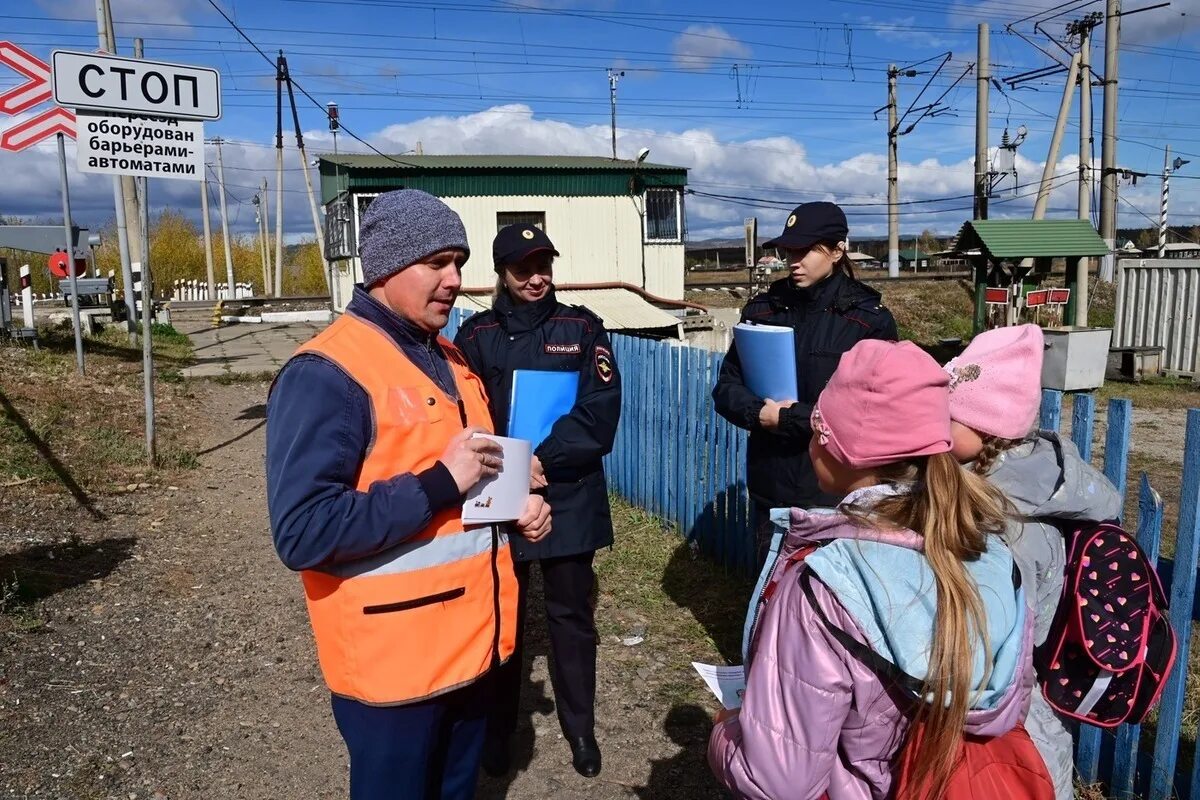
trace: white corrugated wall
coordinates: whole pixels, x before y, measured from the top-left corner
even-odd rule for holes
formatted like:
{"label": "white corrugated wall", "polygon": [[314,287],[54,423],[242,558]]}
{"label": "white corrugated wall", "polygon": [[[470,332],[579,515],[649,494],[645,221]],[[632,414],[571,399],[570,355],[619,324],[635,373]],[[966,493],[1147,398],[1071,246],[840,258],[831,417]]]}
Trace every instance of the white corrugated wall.
{"label": "white corrugated wall", "polygon": [[1200,344],[1200,260],[1174,259],[1126,259],[1118,262],[1118,277],[1113,347],[1163,346],[1162,366],[1166,373],[1198,377],[1198,348]]}

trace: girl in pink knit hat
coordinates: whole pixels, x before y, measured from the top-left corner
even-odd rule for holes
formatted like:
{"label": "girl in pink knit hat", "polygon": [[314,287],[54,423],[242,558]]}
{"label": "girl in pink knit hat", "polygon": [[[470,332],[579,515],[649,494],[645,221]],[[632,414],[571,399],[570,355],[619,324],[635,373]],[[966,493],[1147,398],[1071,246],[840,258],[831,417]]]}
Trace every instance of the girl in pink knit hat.
{"label": "girl in pink knit hat", "polygon": [[[1033,324],[994,329],[977,336],[963,353],[945,367],[950,377],[950,405],[954,456],[1003,492],[1019,516],[1005,536],[1034,600],[1035,646],[1044,642],[1061,595],[1064,575],[1065,545],[1060,525],[1074,521],[1104,521],[1119,516],[1121,499],[1117,491],[1101,473],[1083,460],[1072,443],[1051,432],[1038,432],[1035,427],[1041,400],[1041,376],[1044,348],[1042,330]],[[1074,796],[1072,739],[1066,722],[1049,708],[1039,688],[1034,693],[1026,725],[1049,770],[1058,800],[1068,800]]]}
{"label": "girl in pink knit hat", "polygon": [[1020,775],[1003,786],[970,784],[975,797],[1052,798],[1053,790],[1033,744],[1017,728],[1025,714],[1032,677],[1032,618],[1009,550],[999,537],[1007,522],[1003,496],[980,477],[963,469],[952,456],[947,373],[914,344],[867,340],[847,352],[812,410],[811,460],[822,491],[846,497],[833,512],[793,508],[778,520],[787,529],[783,547],[755,607],[746,662],[747,682],[740,711],[722,714],[711,736],[707,758],[718,780],[738,798],[856,798],[897,796],[938,800],[946,792],[966,735],[1011,743],[999,772]]}

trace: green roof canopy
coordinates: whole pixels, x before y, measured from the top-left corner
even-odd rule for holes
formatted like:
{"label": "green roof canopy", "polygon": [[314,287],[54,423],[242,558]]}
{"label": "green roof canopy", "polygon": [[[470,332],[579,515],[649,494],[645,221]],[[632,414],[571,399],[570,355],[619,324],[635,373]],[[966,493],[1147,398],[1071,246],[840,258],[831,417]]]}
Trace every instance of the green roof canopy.
{"label": "green roof canopy", "polygon": [[557,196],[617,196],[630,194],[630,179],[636,175],[642,185],[681,188],[687,185],[687,169],[683,167],[588,156],[459,155],[324,155],[319,156],[322,202],[327,203],[340,191],[372,192],[403,188],[421,189],[441,197],[546,195]]}
{"label": "green roof canopy", "polygon": [[975,220],[966,222],[958,234],[955,249],[961,254],[977,248],[993,260],[1004,259],[1105,256],[1110,250],[1087,220],[1072,219],[1038,220],[1004,219],[1000,220]]}

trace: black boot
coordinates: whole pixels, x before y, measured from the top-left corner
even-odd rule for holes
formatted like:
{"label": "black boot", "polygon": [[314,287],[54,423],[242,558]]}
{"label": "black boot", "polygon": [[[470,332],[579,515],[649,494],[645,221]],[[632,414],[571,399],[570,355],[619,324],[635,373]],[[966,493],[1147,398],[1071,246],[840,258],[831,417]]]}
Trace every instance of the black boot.
{"label": "black boot", "polygon": [[597,742],[593,735],[569,739],[573,757],[573,766],[580,775],[590,778],[598,775],[601,770],[601,753]]}

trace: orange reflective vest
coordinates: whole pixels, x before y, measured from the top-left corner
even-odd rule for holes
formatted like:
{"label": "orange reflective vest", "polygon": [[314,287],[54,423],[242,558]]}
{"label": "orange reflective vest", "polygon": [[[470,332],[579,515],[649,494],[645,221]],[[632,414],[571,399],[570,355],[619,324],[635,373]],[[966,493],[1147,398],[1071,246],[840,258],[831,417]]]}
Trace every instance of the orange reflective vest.
{"label": "orange reflective vest", "polygon": [[[323,676],[332,693],[370,704],[395,705],[424,700],[471,683],[514,653],[517,588],[507,535],[495,525],[464,528],[459,506],[436,513],[427,527],[401,544],[369,558],[301,572]],[[374,482],[425,470],[438,461],[452,437],[471,425],[492,429],[483,383],[470,371],[460,351],[441,336],[438,341],[447,356],[461,398],[456,401],[412,363],[391,338],[367,322],[346,313],[296,352],[316,353],[339,365],[368,394],[374,425],[372,441],[358,477],[357,490],[366,491]]]}

